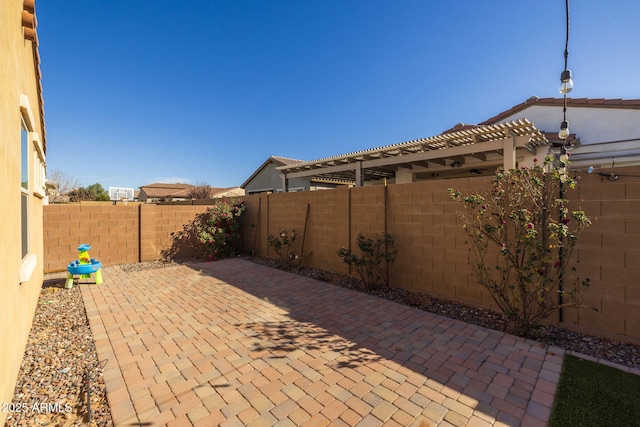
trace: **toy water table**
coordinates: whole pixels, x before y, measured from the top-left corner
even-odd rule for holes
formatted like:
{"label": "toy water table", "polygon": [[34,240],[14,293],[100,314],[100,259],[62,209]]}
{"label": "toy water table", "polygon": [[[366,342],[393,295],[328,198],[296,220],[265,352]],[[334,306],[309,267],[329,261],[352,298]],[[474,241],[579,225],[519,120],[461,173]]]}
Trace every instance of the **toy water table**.
{"label": "toy water table", "polygon": [[88,251],[92,247],[88,244],[82,244],[77,248],[79,252],[79,259],[72,262],[67,266],[68,275],[65,288],[70,289],[72,288],[74,281],[74,276],[78,275],[82,278],[90,278],[92,273],[95,275],[95,284],[102,284],[103,282],[101,271],[101,262],[95,259],[90,258]]}

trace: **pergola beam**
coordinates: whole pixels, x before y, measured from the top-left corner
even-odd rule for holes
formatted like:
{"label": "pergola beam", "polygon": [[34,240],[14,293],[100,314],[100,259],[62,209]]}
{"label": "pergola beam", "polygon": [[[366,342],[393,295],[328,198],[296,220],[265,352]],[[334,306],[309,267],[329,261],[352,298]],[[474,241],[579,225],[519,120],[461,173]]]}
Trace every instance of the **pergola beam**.
{"label": "pergola beam", "polygon": [[503,164],[506,169],[515,168],[516,162],[516,149],[525,146],[529,141],[530,135],[522,135],[492,141],[488,141],[481,144],[472,144],[460,146],[454,146],[449,148],[417,153],[402,155],[401,159],[396,156],[360,161],[354,163],[337,165],[292,172],[285,172],[288,179],[318,175],[333,174],[349,170],[356,171],[356,182],[360,174],[357,170],[390,167],[397,167],[398,163],[405,164],[429,161],[442,164],[443,159],[462,158],[467,155],[473,155],[501,151],[503,152]]}
{"label": "pergola beam", "polygon": [[361,185],[365,177],[378,176],[394,176],[394,170],[405,175],[414,174],[431,166],[441,167],[454,162],[463,164],[472,157],[485,163],[489,159],[497,159],[496,155],[501,156],[503,166],[508,169],[516,166],[516,151],[523,148],[535,153],[535,146],[549,143],[545,135],[526,119],[492,125],[471,127],[471,128],[398,144],[315,160],[301,164],[278,167],[287,179],[316,176],[333,176],[353,178]]}

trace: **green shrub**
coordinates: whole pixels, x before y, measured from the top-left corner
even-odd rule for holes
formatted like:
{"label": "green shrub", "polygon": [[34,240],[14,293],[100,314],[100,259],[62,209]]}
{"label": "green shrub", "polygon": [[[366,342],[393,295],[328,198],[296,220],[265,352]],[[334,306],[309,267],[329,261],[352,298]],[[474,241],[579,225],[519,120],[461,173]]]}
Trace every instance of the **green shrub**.
{"label": "green shrub", "polygon": [[365,237],[360,233],[357,238],[357,245],[360,251],[361,255],[356,255],[349,249],[343,247],[336,252],[344,263],[354,268],[358,274],[366,288],[371,289],[379,288],[383,285],[389,288],[389,273],[395,260],[398,250],[395,246],[395,242],[391,234],[385,233],[382,238],[373,239]]}
{"label": "green shrub", "polygon": [[[506,331],[523,336],[533,329],[539,321],[561,307],[580,307],[581,290],[579,280],[561,290],[559,286],[563,283],[571,255],[581,232],[591,224],[590,218],[581,210],[569,211],[564,194],[567,188],[574,188],[577,182],[566,175],[566,170],[553,166],[554,159],[548,156],[543,166],[536,161],[534,168],[513,169],[508,171],[499,169],[494,179],[491,190],[464,196],[450,188],[450,197],[462,204],[463,210],[460,214],[470,247],[469,261],[476,279],[487,290],[506,318]],[[588,285],[588,279],[580,284]]]}
{"label": "green shrub", "polygon": [[285,264],[290,268],[292,268],[301,265],[302,259],[293,249],[297,236],[297,232],[294,228],[289,234],[286,229],[282,229],[277,236],[269,235],[267,239],[268,246],[273,247],[276,253]]}
{"label": "green shrub", "polygon": [[224,199],[216,202],[213,206],[209,207],[196,224],[196,229],[197,235],[201,248],[203,258],[207,260],[214,260],[237,256],[240,252],[240,218],[245,209],[244,203],[236,203],[232,200],[226,200]]}

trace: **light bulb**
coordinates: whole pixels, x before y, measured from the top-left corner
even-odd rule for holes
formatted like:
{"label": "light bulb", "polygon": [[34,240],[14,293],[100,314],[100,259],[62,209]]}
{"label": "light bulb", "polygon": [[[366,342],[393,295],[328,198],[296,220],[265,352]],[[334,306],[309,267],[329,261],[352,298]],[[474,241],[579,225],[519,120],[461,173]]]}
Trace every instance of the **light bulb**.
{"label": "light bulb", "polygon": [[573,87],[572,75],[571,70],[567,69],[565,69],[561,74],[561,84],[559,88],[559,92],[566,95],[567,94],[572,91]]}
{"label": "light bulb", "polygon": [[558,134],[559,138],[561,139],[565,139],[569,136],[569,132],[568,121],[567,122],[566,120],[561,123],[560,130]]}

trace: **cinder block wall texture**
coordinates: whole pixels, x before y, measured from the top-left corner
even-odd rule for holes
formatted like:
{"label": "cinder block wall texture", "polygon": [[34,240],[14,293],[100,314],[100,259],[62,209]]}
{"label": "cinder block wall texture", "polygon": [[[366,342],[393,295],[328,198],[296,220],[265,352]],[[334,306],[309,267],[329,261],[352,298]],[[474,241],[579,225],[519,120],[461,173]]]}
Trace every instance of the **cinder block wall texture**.
{"label": "cinder block wall texture", "polygon": [[44,207],[44,272],[65,270],[68,263],[78,258],[77,248],[80,244],[87,243],[91,244],[90,256],[100,260],[105,265],[133,262],[137,262],[139,251],[139,211],[138,206],[86,205],[72,205],[49,205]]}
{"label": "cinder block wall texture", "polygon": [[[281,230],[297,230],[296,253],[302,253],[306,266],[354,275],[335,253],[342,246],[355,250],[358,233],[371,237],[380,236],[386,231],[392,234],[399,249],[397,260],[392,270],[391,281],[394,286],[479,307],[496,308],[489,294],[473,280],[467,260],[468,248],[458,213],[460,206],[448,198],[448,187],[464,193],[490,188],[491,177],[480,177],[451,180],[307,192],[247,196],[242,198],[246,207],[243,219],[243,244],[245,251],[277,259],[275,251],[267,245],[267,236],[279,234]],[[618,180],[597,174],[581,174],[578,188],[567,193],[573,207],[581,206],[595,222],[582,236],[574,254],[578,270],[565,279],[568,287],[576,280],[590,279],[591,284],[584,297],[585,305],[596,309],[564,309],[562,313],[549,320],[564,327],[640,343],[640,197],[640,168],[616,168]],[[69,261],[76,258],[78,243],[92,243],[92,256],[101,260],[106,265],[159,259],[162,251],[172,244],[172,233],[180,230],[198,214],[207,210],[205,205],[174,205],[100,206],[55,205],[45,207],[45,271],[62,270]]]}
{"label": "cinder block wall texture", "polygon": [[[68,263],[76,259],[78,254],[77,247],[83,243],[91,244],[90,257],[100,260],[104,266],[118,264],[157,260],[161,258],[163,250],[168,249],[172,243],[172,233],[180,231],[199,213],[206,211],[207,206],[159,205],[148,204],[114,205],[105,203],[104,205],[50,205],[44,207],[44,249],[45,255],[44,272],[65,271]],[[186,247],[179,255],[186,256],[193,255],[193,251]]]}

